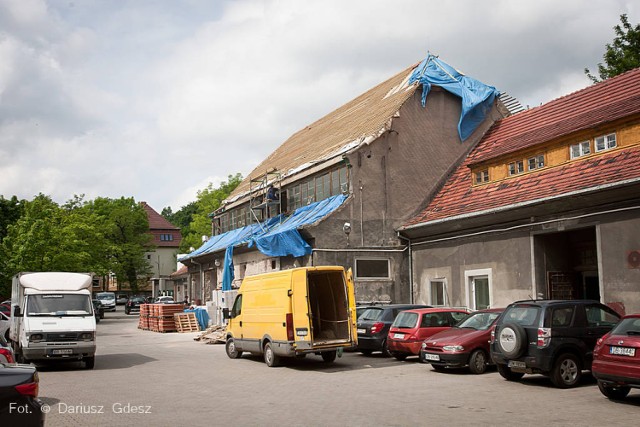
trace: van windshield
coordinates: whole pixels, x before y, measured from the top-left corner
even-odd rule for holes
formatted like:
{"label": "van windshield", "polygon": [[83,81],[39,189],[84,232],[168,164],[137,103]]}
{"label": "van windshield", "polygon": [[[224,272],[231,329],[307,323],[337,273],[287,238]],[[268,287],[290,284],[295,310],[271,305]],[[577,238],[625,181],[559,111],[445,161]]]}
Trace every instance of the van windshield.
{"label": "van windshield", "polygon": [[68,294],[47,294],[45,295],[30,295],[28,298],[26,312],[28,316],[53,316],[57,317],[64,316],[86,316],[92,313],[91,302],[88,295]]}

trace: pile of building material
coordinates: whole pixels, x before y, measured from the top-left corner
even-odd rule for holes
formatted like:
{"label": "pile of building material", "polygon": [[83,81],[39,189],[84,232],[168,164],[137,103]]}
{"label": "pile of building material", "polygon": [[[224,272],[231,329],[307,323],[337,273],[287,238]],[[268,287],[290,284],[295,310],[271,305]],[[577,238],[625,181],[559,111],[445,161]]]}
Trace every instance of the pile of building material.
{"label": "pile of building material", "polygon": [[180,313],[175,313],[174,316],[175,325],[178,332],[195,332],[200,331],[200,327],[196,318],[195,313],[191,312],[182,312]]}
{"label": "pile of building material", "polygon": [[144,330],[149,330],[149,304],[141,304],[140,307],[139,319],[139,323],[138,328]]}
{"label": "pile of building material", "polygon": [[202,341],[206,344],[224,344],[226,341],[225,334],[226,336],[226,326],[212,325],[196,337],[193,339],[197,341]]}
{"label": "pile of building material", "polygon": [[140,306],[140,315],[139,328],[156,332],[174,332],[178,330],[174,319],[174,314],[183,312],[184,308],[184,304],[144,304]]}

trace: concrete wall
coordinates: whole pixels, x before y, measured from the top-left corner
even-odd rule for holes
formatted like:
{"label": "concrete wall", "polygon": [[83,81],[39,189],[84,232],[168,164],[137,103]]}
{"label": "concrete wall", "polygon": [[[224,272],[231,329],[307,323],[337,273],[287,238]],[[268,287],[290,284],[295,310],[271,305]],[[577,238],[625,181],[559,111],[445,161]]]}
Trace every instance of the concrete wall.
{"label": "concrete wall", "polygon": [[155,251],[146,253],[147,257],[146,258],[152,270],[152,277],[158,278],[159,277],[167,277],[176,271],[178,248],[167,248],[159,247],[155,249]]}

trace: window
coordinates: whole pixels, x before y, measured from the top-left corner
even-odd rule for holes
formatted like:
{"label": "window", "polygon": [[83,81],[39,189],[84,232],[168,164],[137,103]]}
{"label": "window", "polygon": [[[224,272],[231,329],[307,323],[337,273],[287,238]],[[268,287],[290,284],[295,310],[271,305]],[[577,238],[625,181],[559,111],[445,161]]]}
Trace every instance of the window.
{"label": "window", "polygon": [[356,259],[355,264],[355,277],[361,279],[385,279],[389,278],[389,259]]}
{"label": "window", "polygon": [[551,321],[552,323],[552,327],[566,327],[570,326],[572,320],[574,308],[572,307],[563,307],[561,308],[557,308],[553,309]]}
{"label": "window", "polygon": [[343,194],[347,194],[348,192],[347,170],[347,168],[346,167],[342,167],[339,171],[340,187],[341,191]]}
{"label": "window", "polygon": [[490,181],[489,180],[489,173],[488,169],[484,169],[486,170],[479,171],[475,173],[475,183],[478,184],[486,182]]}
{"label": "window", "polygon": [[545,163],[544,162],[544,155],[537,155],[528,159],[528,170],[532,170],[544,167]]}
{"label": "window", "polygon": [[509,171],[509,175],[514,175],[519,174],[524,172],[524,162],[521,160],[515,162],[509,163],[508,167]]}
{"label": "window", "polygon": [[597,152],[611,149],[616,147],[616,137],[615,133],[606,135],[595,138],[595,151]]}
{"label": "window", "polygon": [[341,194],[340,186],[339,171],[340,170],[335,170],[331,172],[331,194],[332,196],[336,195]]}
{"label": "window", "polygon": [[590,142],[588,141],[584,141],[577,144],[576,144],[570,146],[570,151],[571,159],[577,158],[585,155],[590,154],[591,150],[590,149]]}
{"label": "window", "polygon": [[617,316],[605,310],[599,306],[591,305],[593,306],[586,306],[587,323],[589,327],[606,327],[610,328],[617,324],[619,320]]}
{"label": "window", "polygon": [[430,282],[430,292],[429,290],[430,299],[429,304],[433,306],[442,306],[446,305],[446,286],[444,280],[434,280]]}
{"label": "window", "polygon": [[491,292],[492,282],[492,269],[479,269],[477,270],[473,270],[465,271],[465,280],[467,288],[467,306],[473,310],[479,310],[489,308],[491,305],[492,297]]}
{"label": "window", "polygon": [[173,235],[171,234],[160,234],[160,240],[163,241],[173,241]]}

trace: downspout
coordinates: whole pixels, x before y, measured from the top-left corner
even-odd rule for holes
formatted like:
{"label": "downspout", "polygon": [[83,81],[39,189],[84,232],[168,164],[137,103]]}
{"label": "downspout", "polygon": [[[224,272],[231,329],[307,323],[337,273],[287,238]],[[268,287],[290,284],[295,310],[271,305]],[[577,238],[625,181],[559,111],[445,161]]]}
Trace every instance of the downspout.
{"label": "downspout", "polygon": [[398,238],[407,242],[409,262],[409,279],[410,299],[410,303],[414,305],[414,287],[413,276],[412,253],[412,244],[411,239],[404,237],[398,231],[397,234]]}

